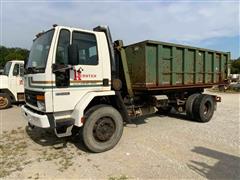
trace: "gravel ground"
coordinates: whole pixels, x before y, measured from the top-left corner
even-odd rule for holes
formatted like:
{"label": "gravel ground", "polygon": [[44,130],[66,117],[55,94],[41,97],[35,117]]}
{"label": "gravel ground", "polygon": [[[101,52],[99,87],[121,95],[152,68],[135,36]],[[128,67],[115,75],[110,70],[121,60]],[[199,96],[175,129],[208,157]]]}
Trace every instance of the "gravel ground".
{"label": "gravel ground", "polygon": [[240,153],[239,149],[240,141],[240,94],[225,94],[221,93],[222,103],[219,103],[213,119],[208,123],[198,123],[186,120],[184,117],[175,115],[167,116],[152,115],[135,120],[137,126],[132,126],[125,127],[122,139],[114,149],[107,152],[96,154],[90,153],[86,150],[79,137],[58,139],[50,132],[39,129],[30,130],[27,126],[27,124],[21,115],[20,108],[16,106],[10,109],[0,111],[1,125],[0,155],[1,161],[0,178],[4,178],[8,179],[13,178],[21,179],[70,178],[74,179],[81,178],[108,179],[123,179],[140,178],[145,179],[152,178],[157,179],[162,178],[177,179],[181,178],[202,179],[239,179],[240,175]]}

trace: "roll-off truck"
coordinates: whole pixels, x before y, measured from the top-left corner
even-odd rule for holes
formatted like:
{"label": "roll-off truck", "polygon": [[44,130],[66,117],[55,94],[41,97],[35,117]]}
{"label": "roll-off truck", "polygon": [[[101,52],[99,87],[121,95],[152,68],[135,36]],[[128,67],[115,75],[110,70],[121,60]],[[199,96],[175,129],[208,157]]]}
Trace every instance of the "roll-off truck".
{"label": "roll-off truck", "polygon": [[182,45],[148,40],[125,46],[121,40],[113,42],[111,36],[109,28],[105,26],[99,26],[90,31],[76,28],[54,25],[52,29],[38,34],[34,40],[25,69],[24,79],[26,104],[22,106],[22,112],[31,127],[51,128],[58,137],[69,136],[77,132],[81,134],[84,143],[91,152],[102,152],[113,148],[119,141],[123,132],[124,123],[130,123],[132,118],[157,111],[165,113],[174,108],[178,113],[186,113],[187,117],[200,122],[207,122],[211,119],[216,108],[216,103],[221,101],[220,97],[203,93],[204,89],[217,85],[222,85],[226,84],[228,64],[230,57],[229,53]]}

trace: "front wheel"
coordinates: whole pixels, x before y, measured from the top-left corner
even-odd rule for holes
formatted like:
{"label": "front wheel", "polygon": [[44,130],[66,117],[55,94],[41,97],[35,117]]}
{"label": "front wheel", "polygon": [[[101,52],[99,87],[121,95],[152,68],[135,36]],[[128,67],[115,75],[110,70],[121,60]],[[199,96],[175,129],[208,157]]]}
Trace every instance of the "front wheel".
{"label": "front wheel", "polygon": [[92,108],[86,113],[86,120],[83,126],[82,133],[84,143],[89,150],[93,152],[103,152],[112,149],[119,141],[122,135],[123,131],[123,120],[121,115],[116,109],[111,106],[104,105],[100,105]]}
{"label": "front wheel", "polygon": [[8,94],[4,93],[0,93],[0,109],[5,109],[10,107],[11,105],[11,100]]}

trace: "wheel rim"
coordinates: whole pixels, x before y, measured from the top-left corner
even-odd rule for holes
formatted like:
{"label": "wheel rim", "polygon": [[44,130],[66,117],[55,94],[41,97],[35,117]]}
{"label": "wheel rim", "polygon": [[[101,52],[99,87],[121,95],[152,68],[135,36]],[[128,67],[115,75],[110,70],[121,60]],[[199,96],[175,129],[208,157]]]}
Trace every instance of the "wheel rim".
{"label": "wheel rim", "polygon": [[1,108],[5,108],[6,107],[8,103],[8,99],[5,97],[0,97],[0,106]]}
{"label": "wheel rim", "polygon": [[95,139],[96,140],[100,142],[105,142],[109,140],[113,135],[115,133],[116,127],[115,129],[115,124],[112,118],[108,117],[104,117],[99,119],[98,119],[95,124],[93,130],[93,135]]}
{"label": "wheel rim", "polygon": [[211,105],[210,102],[206,102],[204,105],[204,112],[203,110],[204,115],[208,115],[209,114]]}

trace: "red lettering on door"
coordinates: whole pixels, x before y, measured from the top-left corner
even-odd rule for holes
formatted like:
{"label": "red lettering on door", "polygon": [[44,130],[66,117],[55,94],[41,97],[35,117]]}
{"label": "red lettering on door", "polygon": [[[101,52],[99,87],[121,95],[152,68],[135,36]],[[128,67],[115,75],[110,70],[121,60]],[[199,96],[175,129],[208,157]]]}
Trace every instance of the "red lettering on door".
{"label": "red lettering on door", "polygon": [[80,72],[76,70],[74,70],[74,80],[81,80],[81,72]]}

